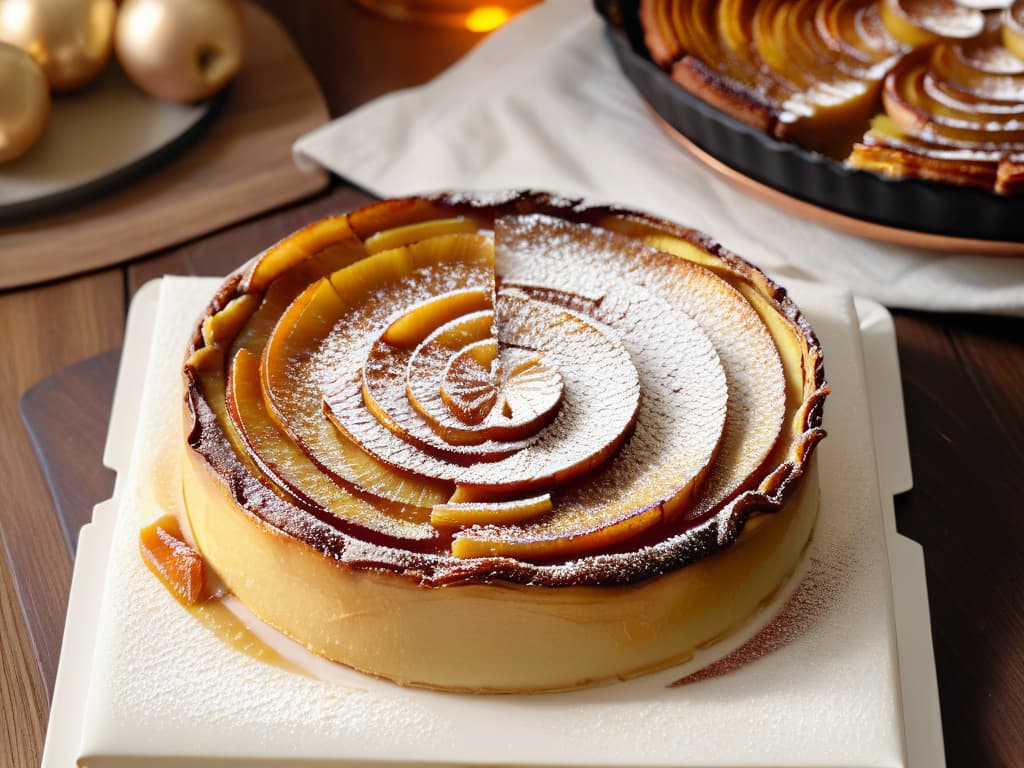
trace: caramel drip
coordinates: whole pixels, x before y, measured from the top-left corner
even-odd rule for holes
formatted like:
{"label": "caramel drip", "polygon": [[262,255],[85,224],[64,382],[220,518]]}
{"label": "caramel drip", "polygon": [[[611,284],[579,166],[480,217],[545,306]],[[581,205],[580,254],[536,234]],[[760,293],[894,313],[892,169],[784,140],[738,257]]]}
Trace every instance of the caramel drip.
{"label": "caramel drip", "polygon": [[249,657],[292,673],[308,677],[313,677],[305,668],[282,655],[260,638],[260,636],[225,604],[222,598],[213,598],[190,607],[193,615],[225,645]]}

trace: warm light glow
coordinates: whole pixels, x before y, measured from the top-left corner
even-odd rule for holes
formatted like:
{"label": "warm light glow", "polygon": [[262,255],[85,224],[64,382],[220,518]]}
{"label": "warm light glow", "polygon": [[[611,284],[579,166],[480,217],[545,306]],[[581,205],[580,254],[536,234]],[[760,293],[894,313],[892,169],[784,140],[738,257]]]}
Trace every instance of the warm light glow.
{"label": "warm light glow", "polygon": [[465,25],[468,30],[475,32],[487,32],[497,28],[509,20],[511,14],[503,8],[494,6],[484,6],[476,9],[467,15]]}
{"label": "warm light glow", "polygon": [[32,8],[30,4],[27,0],[6,2],[0,10],[0,22],[5,29],[16,34],[20,35],[24,34],[31,20]]}

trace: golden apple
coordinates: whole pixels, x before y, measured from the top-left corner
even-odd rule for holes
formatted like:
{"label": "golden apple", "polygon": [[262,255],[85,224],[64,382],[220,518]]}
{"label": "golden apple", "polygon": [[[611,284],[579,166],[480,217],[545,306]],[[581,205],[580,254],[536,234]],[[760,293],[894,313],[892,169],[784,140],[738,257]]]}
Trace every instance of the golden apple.
{"label": "golden apple", "polygon": [[1018,0],[1005,10],[1002,28],[1002,42],[1006,49],[1019,58],[1024,59],[1024,0]]}
{"label": "golden apple", "polygon": [[71,91],[86,85],[98,76],[110,57],[116,8],[114,0],[0,0],[0,40],[22,48],[32,56],[42,69],[53,91]]}
{"label": "golden apple", "polygon": [[13,160],[26,152],[37,140],[45,127],[50,111],[50,96],[45,76],[33,59],[24,51],[11,45],[0,43],[0,83],[2,87],[2,97],[0,101],[0,164]]}
{"label": "golden apple", "polygon": [[119,11],[115,31],[115,48],[118,60],[128,77],[142,90],[161,99],[184,103],[194,103],[210,97],[226,86],[238,72],[243,62],[244,41],[243,24],[238,4],[233,0],[126,0]]}

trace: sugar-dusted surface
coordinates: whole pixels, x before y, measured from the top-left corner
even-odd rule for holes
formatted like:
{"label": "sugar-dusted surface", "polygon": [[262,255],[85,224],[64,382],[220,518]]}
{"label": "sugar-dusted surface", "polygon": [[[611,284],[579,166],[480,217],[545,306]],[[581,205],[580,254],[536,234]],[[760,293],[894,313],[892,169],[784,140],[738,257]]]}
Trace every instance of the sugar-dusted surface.
{"label": "sugar-dusted surface", "polygon": [[[716,352],[728,386],[728,406],[717,456],[691,514],[697,520],[730,496],[761,466],[779,435],[786,409],[785,379],[778,352],[760,317],[737,291],[702,267],[639,245],[613,233],[584,226],[573,227],[552,217],[533,215],[498,219],[497,228],[496,270],[510,283],[558,286],[567,294],[588,297],[600,305],[589,310],[643,348],[635,350],[635,358],[657,361],[646,378],[654,392],[662,395],[662,404],[675,409],[695,397],[706,384],[694,384],[694,375],[679,376],[680,365],[669,367],[673,391],[663,395],[665,387],[657,388],[659,367],[686,342],[686,323],[675,319],[681,314],[702,319],[701,326]],[[684,434],[644,445],[642,428],[630,459],[649,468],[665,458],[661,445],[686,443],[685,427],[698,432],[707,427],[679,419]],[[676,308],[676,317],[660,317],[655,308],[666,305]],[[705,394],[704,412],[713,410]],[[609,481],[622,488],[622,477]]]}
{"label": "sugar-dusted surface", "polygon": [[[189,756],[216,755],[246,766],[257,756],[285,766],[321,758],[352,765],[383,758],[402,765],[420,762],[602,765],[901,766],[902,744],[887,567],[859,343],[852,310],[845,295],[819,288],[794,290],[822,338],[833,388],[825,421],[832,437],[820,446],[822,515],[808,555],[830,575],[816,593],[816,611],[770,653],[723,676],[677,688],[665,687],[688,673],[686,666],[629,682],[575,694],[507,697],[472,697],[405,690],[340,669],[331,684],[296,676],[244,657],[223,645],[169,597],[141,565],[136,550],[137,528],[154,517],[153,500],[164,507],[178,503],[174,478],[179,430],[178,359],[165,351],[180,348],[215,282],[168,279],[165,284],[132,471],[121,476],[126,498],[116,526],[85,721],[84,750],[95,756],[171,755],[173,765],[200,765]],[[165,484],[147,485],[154,468],[168,480]]]}
{"label": "sugar-dusted surface", "polygon": [[[542,350],[565,381],[566,396],[551,425],[536,440],[490,446],[502,461],[455,463],[431,450],[403,442],[363,408],[363,381],[357,368],[354,374],[338,378],[339,387],[328,386],[324,398],[336,421],[368,452],[416,475],[497,489],[510,485],[515,491],[550,484],[555,477],[568,477],[572,471],[592,468],[585,460],[618,444],[632,423],[642,389],[630,355],[616,337],[587,318],[530,297],[499,295],[496,319],[500,342],[522,349]],[[404,368],[392,366],[389,373],[379,373],[390,378],[390,385],[373,391],[398,424],[409,425],[410,436],[424,441],[429,428],[412,426],[421,421],[406,396]],[[329,341],[339,350],[353,348],[351,324],[338,325]],[[448,446],[438,439],[437,447],[455,454],[472,452],[472,447]],[[709,343],[704,348],[713,355]]]}

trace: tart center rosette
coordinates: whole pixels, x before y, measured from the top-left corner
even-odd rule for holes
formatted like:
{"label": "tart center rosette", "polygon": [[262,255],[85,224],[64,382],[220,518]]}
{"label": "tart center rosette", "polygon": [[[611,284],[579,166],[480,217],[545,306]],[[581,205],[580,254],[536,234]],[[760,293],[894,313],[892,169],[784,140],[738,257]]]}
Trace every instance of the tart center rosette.
{"label": "tart center rosette", "polygon": [[455,195],[386,201],[312,224],[262,254],[224,284],[194,336],[185,366],[186,450],[182,480],[191,529],[206,562],[254,613],[326,657],[402,682],[459,690],[555,690],[662,666],[739,624],[773,593],[801,556],[817,515],[817,489],[808,473],[826,391],[818,341],[785,293],[754,268],[693,231],[634,212],[585,205],[537,193],[508,193],[487,199]]}

